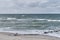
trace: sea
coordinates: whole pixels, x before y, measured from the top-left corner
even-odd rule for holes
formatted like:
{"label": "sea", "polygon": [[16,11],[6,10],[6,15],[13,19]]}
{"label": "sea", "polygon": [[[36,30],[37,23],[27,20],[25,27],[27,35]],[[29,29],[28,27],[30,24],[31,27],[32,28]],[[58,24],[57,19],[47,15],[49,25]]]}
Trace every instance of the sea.
{"label": "sea", "polygon": [[0,32],[9,32],[13,33],[26,34],[38,34],[47,35],[51,36],[60,37],[60,14],[0,14]]}

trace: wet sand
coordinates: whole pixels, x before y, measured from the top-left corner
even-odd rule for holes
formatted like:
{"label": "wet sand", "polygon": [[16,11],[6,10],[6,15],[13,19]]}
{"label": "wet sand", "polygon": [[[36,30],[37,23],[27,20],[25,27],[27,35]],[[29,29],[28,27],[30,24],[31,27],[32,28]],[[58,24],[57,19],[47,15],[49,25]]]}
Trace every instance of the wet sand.
{"label": "wet sand", "polygon": [[0,32],[0,40],[60,40],[60,38],[56,37],[49,36],[45,35],[35,35],[29,34],[31,35],[26,35],[20,34],[16,36],[14,36],[14,33],[2,32]]}

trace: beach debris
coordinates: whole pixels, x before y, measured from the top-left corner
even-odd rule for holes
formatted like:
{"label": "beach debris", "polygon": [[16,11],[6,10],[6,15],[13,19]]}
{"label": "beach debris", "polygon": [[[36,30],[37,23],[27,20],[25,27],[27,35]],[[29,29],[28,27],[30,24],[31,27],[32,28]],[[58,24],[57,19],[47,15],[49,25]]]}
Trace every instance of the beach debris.
{"label": "beach debris", "polygon": [[52,33],[55,32],[59,32],[59,30],[56,30],[52,31],[44,32],[44,34]]}
{"label": "beach debris", "polygon": [[50,33],[48,32],[44,32],[44,34]]}
{"label": "beach debris", "polygon": [[44,34],[53,33],[55,31],[47,31],[49,32],[44,32]]}
{"label": "beach debris", "polygon": [[57,32],[59,31],[55,31],[53,32]]}
{"label": "beach debris", "polygon": [[14,36],[18,36],[18,33],[15,33]]}
{"label": "beach debris", "polygon": [[49,33],[53,33],[53,31],[49,31]]}

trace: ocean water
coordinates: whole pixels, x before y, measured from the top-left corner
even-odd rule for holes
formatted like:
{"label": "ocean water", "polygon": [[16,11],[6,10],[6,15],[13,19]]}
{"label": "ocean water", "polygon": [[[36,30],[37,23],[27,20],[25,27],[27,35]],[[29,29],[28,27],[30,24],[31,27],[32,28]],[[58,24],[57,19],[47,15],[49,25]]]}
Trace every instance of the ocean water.
{"label": "ocean water", "polygon": [[[60,14],[0,14],[0,32],[10,32],[22,34],[40,34],[53,36],[60,37]],[[44,34],[44,32],[48,32],[47,34]],[[55,31],[59,31],[58,32],[54,32]],[[52,32],[49,31],[54,31]]]}

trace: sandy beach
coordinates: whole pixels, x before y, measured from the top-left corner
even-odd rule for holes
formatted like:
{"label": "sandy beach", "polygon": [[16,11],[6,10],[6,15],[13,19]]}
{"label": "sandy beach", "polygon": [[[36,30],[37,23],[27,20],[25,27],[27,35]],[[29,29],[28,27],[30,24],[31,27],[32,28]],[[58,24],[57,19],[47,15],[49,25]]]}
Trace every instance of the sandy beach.
{"label": "sandy beach", "polygon": [[23,35],[21,34],[17,36],[14,36],[14,33],[1,32],[0,33],[0,40],[60,40],[60,38],[50,36],[42,35]]}

